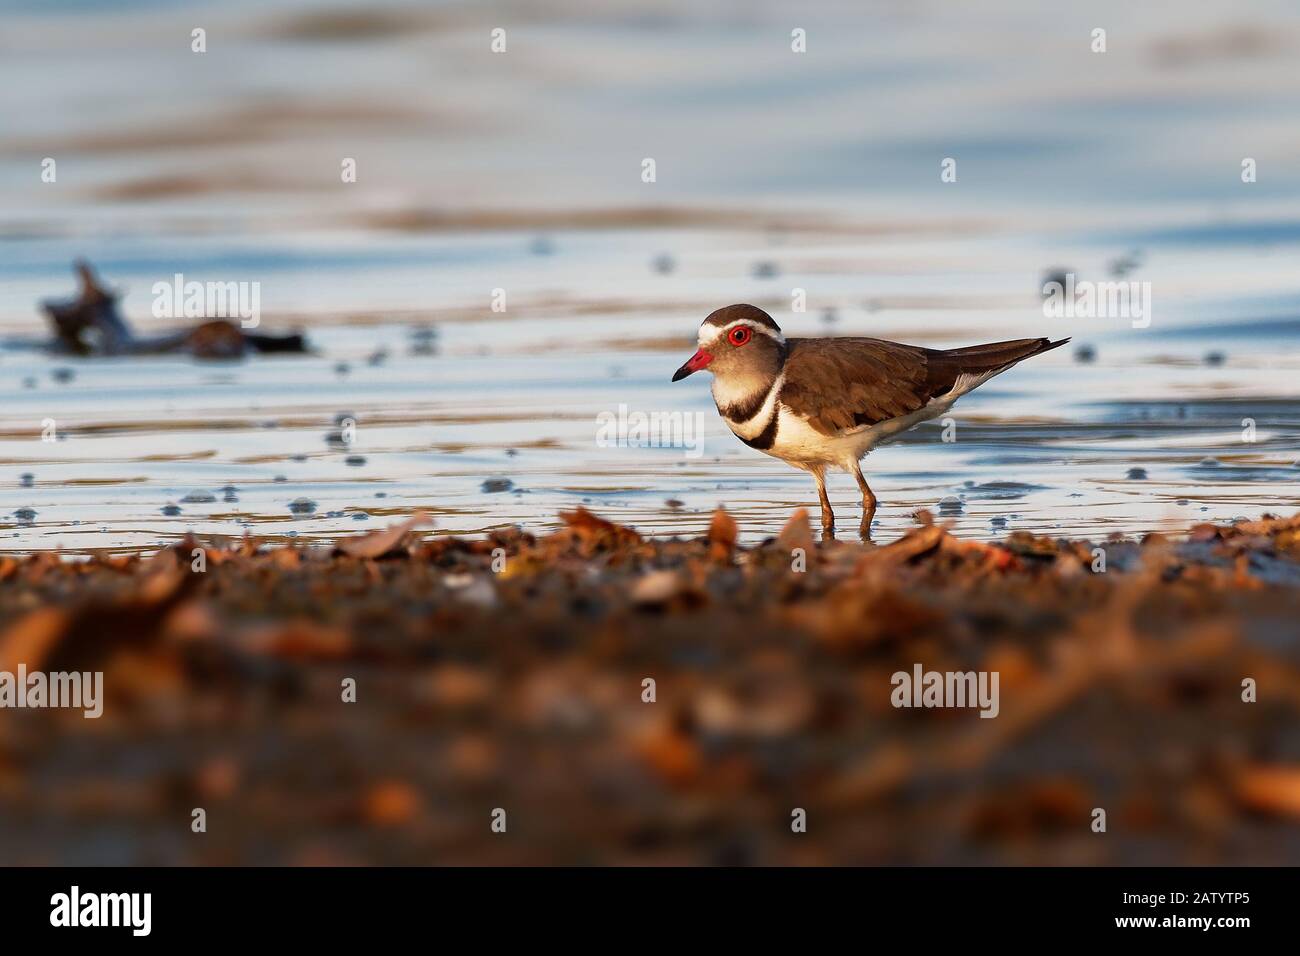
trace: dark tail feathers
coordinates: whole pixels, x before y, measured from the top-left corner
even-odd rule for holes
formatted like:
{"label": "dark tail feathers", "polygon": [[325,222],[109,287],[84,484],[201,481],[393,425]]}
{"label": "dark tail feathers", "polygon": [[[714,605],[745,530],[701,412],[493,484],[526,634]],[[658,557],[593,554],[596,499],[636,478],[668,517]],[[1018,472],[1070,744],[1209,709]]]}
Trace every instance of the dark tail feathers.
{"label": "dark tail feathers", "polygon": [[1052,341],[1047,338],[1031,338],[992,343],[943,351],[941,355],[955,364],[964,372],[972,372],[1009,366],[1025,359],[1067,344],[1070,338]]}

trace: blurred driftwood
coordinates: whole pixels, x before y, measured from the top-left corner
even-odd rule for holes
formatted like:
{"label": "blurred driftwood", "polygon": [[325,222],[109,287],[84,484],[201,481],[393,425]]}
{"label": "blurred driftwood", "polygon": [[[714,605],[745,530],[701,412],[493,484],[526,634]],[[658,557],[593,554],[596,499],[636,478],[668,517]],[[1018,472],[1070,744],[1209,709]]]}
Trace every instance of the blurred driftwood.
{"label": "blurred driftwood", "polygon": [[258,352],[306,352],[305,338],[299,334],[279,336],[252,333],[225,319],[209,319],[189,329],[145,337],[136,336],[118,310],[118,294],[100,285],[87,261],[79,261],[74,265],[80,281],[79,296],[69,300],[47,300],[41,304],[56,335],[55,348],[80,355],[98,356],[188,353],[202,359],[231,359],[243,357],[249,349]]}

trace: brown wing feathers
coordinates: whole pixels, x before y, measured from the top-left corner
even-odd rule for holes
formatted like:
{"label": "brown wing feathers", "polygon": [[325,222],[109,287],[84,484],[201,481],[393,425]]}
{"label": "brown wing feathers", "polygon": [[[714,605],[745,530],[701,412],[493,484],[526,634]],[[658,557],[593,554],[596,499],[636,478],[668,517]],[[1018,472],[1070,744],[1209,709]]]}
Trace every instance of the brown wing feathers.
{"label": "brown wing feathers", "polygon": [[1069,339],[1052,342],[1045,338],[1007,341],[950,350],[933,350],[868,338],[789,339],[789,353],[784,367],[785,375],[780,401],[805,418],[814,429],[826,435],[861,425],[873,424],[917,411],[934,398],[951,390],[961,374],[977,374],[1005,368],[1026,358],[1062,345]]}

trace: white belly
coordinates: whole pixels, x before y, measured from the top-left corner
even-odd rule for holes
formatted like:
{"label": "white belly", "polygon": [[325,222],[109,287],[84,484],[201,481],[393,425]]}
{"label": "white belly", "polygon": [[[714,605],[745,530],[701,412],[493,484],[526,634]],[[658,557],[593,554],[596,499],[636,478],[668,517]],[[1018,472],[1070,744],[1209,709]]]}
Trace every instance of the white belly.
{"label": "white belly", "polygon": [[773,405],[777,405],[778,423],[776,438],[771,447],[761,450],[798,468],[813,469],[829,466],[848,471],[877,445],[884,443],[921,423],[947,413],[957,399],[1003,370],[997,369],[983,374],[959,376],[952,390],[934,399],[915,412],[872,425],[866,425],[827,436],[812,428],[807,420],[776,400],[781,380],[772,390],[760,413],[742,426],[728,425],[739,438],[754,439],[769,419]]}
{"label": "white belly", "polygon": [[924,422],[946,413],[960,395],[971,389],[967,387],[951,391],[910,414],[875,424],[844,431],[833,435],[825,435],[812,428],[806,420],[782,404],[779,408],[779,418],[776,439],[766,453],[801,468],[829,466],[848,471],[875,447]]}

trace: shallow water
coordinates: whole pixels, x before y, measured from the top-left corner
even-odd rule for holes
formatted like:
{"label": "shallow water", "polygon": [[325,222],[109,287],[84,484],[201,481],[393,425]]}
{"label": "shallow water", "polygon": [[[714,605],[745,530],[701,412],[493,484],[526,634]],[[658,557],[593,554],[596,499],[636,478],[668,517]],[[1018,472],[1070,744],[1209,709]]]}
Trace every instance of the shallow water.
{"label": "shallow water", "polygon": [[[989,237],[923,243],[937,262],[970,255],[965,282],[934,271],[890,269],[890,258],[925,259],[898,244],[788,237],[774,248],[764,236],[628,233],[554,235],[551,255],[534,255],[528,235],[452,236],[396,242],[379,279],[360,248],[357,271],[326,271],[348,257],[346,243],[331,247],[319,268],[308,250],[290,256],[268,287],[309,288],[331,307],[298,315],[316,353],[217,364],[176,358],[71,359],[8,343],[0,383],[0,468],[4,468],[4,549],[148,548],[186,533],[327,538],[381,526],[392,516],[423,508],[436,519],[435,533],[484,531],[516,522],[541,531],[578,503],[654,534],[696,534],[719,503],[735,514],[750,541],[777,531],[794,507],[816,505],[809,477],[745,447],[720,425],[701,375],[673,384],[668,377],[690,350],[696,322],[711,305],[733,298],[770,303],[790,287],[834,287],[803,314],[771,306],[788,334],[873,334],[931,345],[1037,333],[1075,335],[1075,344],[1026,363],[967,396],[953,410],[948,438],[943,422],[930,422],[869,456],[866,469],[881,504],[876,531],[887,538],[911,526],[915,509],[930,508],[970,536],[995,537],[1017,529],[1080,535],[1133,534],[1300,507],[1300,404],[1294,331],[1285,339],[1270,322],[1286,302],[1271,310],[1166,305],[1147,330],[1111,320],[1047,320],[1033,294],[1015,288],[1034,281],[1032,244]],[[487,282],[512,260],[526,279],[512,283],[504,315],[464,304],[363,312],[377,297],[444,272]],[[598,441],[602,414],[618,416],[620,403],[632,412],[685,416],[666,448]],[[97,259],[105,275],[131,288],[153,265],[143,254],[120,248]],[[211,258],[243,255],[237,243],[216,252],[198,244],[169,251],[178,269],[201,275]],[[856,527],[853,483],[843,476],[831,480],[844,534]],[[1147,259],[1173,271],[1201,253],[1151,247]],[[1024,256],[1023,277],[1002,261],[980,273],[974,264],[984,248],[999,260]],[[607,289],[594,304],[582,294],[589,269],[602,271]],[[49,285],[58,292],[65,249],[49,248]],[[1233,320],[1210,336],[1197,334],[1197,315]],[[776,263],[777,277],[756,280],[745,266],[758,260]],[[663,276],[651,264],[660,250],[671,249],[678,267]],[[133,291],[124,304],[129,316],[145,314]],[[1242,271],[1257,264],[1249,251],[1236,253]],[[57,441],[41,440],[45,420],[53,420]],[[1216,248],[1230,273],[1235,252]],[[1095,350],[1092,361],[1080,361],[1079,344]]]}
{"label": "shallow water", "polygon": [[[992,28],[977,15],[827,5],[812,19],[813,53],[797,75],[784,59],[789,25],[775,6],[705,16],[688,7],[643,20],[635,3],[593,20],[527,21],[505,81],[473,57],[486,21],[471,8],[447,3],[446,19],[363,39],[302,39],[330,27],[292,19],[287,27],[244,4],[194,7],[233,28],[241,70],[201,69],[183,52],[139,59],[187,16],[148,5],[95,14],[103,26],[99,45],[50,28],[49,15],[20,3],[9,21],[2,79],[39,76],[44,57],[64,65],[60,78],[35,97],[0,82],[11,124],[0,154],[0,551],[149,549],[187,533],[333,539],[427,510],[435,533],[483,532],[506,524],[542,531],[577,504],[655,534],[700,534],[710,510],[723,504],[739,519],[746,541],[775,533],[796,506],[816,506],[809,476],[743,446],[718,420],[701,374],[673,385],[670,374],[691,351],[697,324],[714,307],[747,300],[766,307],[789,335],[866,334],[939,347],[1046,334],[1075,338],[964,397],[944,423],[930,422],[869,456],[864,468],[881,504],[876,531],[885,540],[910,527],[920,507],[951,520],[961,535],[996,538],[1016,530],[1103,537],[1300,508],[1300,185],[1285,171],[1281,118],[1300,105],[1300,78],[1289,64],[1296,16],[1284,4],[1240,7],[1245,40],[1214,44],[1215,11],[1192,9],[1178,32],[1116,4],[1112,17],[1137,53],[1113,53],[1104,77],[1030,5],[990,4],[995,25],[984,44],[955,43],[964,30]],[[37,301],[73,292],[70,265],[78,255],[123,292],[128,319],[152,330],[151,285],[178,272],[191,279],[260,282],[264,331],[303,329],[312,354],[204,364],[178,358],[78,359],[49,355],[33,344],[44,334]],[[1038,291],[1046,271],[1068,267],[1083,279],[1105,280],[1131,258],[1127,278],[1152,283],[1152,320],[1049,318]],[[688,415],[703,425],[699,449],[610,445],[597,441],[602,414]],[[831,478],[843,535],[856,529],[855,485],[847,475]],[[361,189],[340,195],[336,157],[365,150]],[[66,158],[58,187],[32,186],[30,171],[47,151]],[[165,76],[185,109],[131,93]],[[662,156],[655,192],[637,179],[637,161],[648,150]],[[1238,181],[1239,155],[1259,153],[1265,175],[1248,188]],[[959,184],[938,184],[938,157],[956,153]],[[103,84],[98,112],[69,75]],[[350,441],[329,440],[345,418],[357,426]],[[854,45],[853,27],[873,38],[870,56]],[[807,311],[792,312],[792,289],[807,290]],[[506,289],[507,309],[490,310],[492,289]],[[353,78],[342,107],[337,77]]]}

